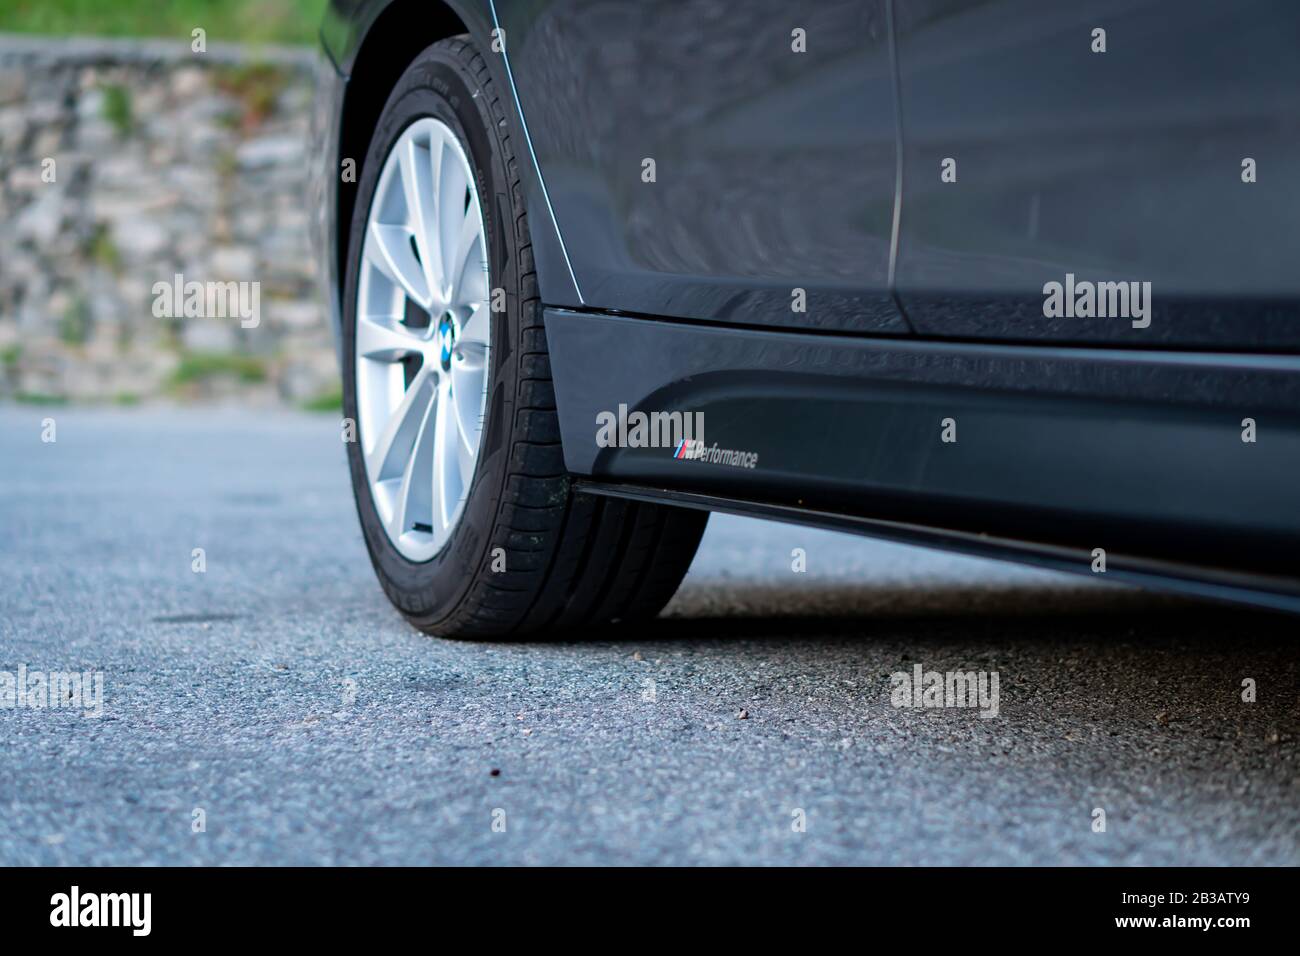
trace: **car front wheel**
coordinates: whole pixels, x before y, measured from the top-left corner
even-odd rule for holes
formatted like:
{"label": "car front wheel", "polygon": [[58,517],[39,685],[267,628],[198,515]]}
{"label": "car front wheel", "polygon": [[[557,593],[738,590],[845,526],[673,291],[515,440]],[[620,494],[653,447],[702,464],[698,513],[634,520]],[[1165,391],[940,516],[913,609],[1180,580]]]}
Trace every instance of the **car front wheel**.
{"label": "car front wheel", "polygon": [[575,493],[563,464],[546,341],[516,158],[503,104],[483,58],[467,36],[436,42],[417,57],[393,89],[373,136],[358,185],[344,290],[344,407],[357,439],[347,445],[355,501],[372,564],[389,599],[413,624],[431,634],[454,637],[560,634],[612,621],[654,617],[686,574],[707,520],[707,513]]}

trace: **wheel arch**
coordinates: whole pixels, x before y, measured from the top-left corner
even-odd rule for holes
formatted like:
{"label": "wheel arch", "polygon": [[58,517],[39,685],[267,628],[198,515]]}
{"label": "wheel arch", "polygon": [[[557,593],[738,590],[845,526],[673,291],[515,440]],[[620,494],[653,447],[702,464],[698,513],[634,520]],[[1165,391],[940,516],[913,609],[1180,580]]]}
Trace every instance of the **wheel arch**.
{"label": "wheel arch", "polygon": [[340,183],[336,203],[337,225],[333,250],[340,279],[346,274],[349,233],[360,179],[371,137],[390,93],[403,73],[421,51],[440,40],[463,33],[473,33],[469,23],[448,3],[425,0],[389,0],[372,5],[369,23],[358,32],[359,40],[343,65],[348,77],[340,109],[339,160],[354,159],[356,164],[355,182]]}
{"label": "wheel arch", "polygon": [[[334,224],[332,249],[328,249],[340,287],[334,294],[340,299],[342,278],[346,273],[349,234],[361,173],[371,137],[390,93],[400,76],[423,49],[443,39],[467,32],[482,50],[488,50],[496,17],[488,0],[331,0],[335,6],[327,16],[321,37],[342,74],[346,77],[338,113],[338,150],[334,170],[348,157],[356,161],[356,182],[338,183],[333,204]],[[540,172],[536,167],[505,56],[485,57],[506,106],[511,133],[521,145],[516,149],[529,217],[530,238],[543,298],[550,304],[577,306],[582,304],[557,225],[551,215]],[[339,22],[337,8],[352,4],[346,24]]]}

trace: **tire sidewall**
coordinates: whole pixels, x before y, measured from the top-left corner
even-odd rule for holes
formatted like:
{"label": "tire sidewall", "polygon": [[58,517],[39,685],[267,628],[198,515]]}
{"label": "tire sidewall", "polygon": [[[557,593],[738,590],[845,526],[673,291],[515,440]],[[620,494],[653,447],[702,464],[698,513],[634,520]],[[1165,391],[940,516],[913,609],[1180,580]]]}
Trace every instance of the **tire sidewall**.
{"label": "tire sidewall", "polygon": [[[355,424],[355,440],[346,444],[356,506],[367,548],[384,589],[396,606],[428,628],[453,615],[487,560],[487,550],[507,472],[507,433],[517,369],[515,294],[518,279],[512,225],[516,220],[498,138],[503,130],[488,111],[487,96],[473,94],[482,89],[452,52],[435,45],[420,55],[397,84],[382,113],[364,162],[349,237],[343,308],[343,392],[345,417]],[[364,440],[356,403],[356,297],[362,245],[370,208],[385,159],[406,127],[423,116],[439,119],[456,133],[472,168],[484,221],[489,268],[490,369],[480,453],[459,520],[443,550],[425,562],[413,562],[401,555],[392,543],[374,507],[361,450]],[[506,289],[506,311],[491,313],[492,289]]]}

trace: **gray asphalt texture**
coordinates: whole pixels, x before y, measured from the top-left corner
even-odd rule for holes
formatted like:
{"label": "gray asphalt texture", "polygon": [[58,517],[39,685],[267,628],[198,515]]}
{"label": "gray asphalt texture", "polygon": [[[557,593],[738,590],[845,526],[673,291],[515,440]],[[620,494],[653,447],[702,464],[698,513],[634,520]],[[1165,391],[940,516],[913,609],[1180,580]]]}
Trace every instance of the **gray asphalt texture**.
{"label": "gray asphalt texture", "polygon": [[[100,719],[67,710],[0,709],[0,864],[1300,864],[1300,628],[1294,618],[1178,600],[1093,581],[830,533],[715,515],[684,589],[654,625],[554,643],[455,643],[418,634],[390,607],[373,578],[354,515],[335,418],[239,411],[77,410],[11,406],[0,410],[0,669],[102,670],[106,702]],[[889,675],[921,663],[926,669],[998,671],[1001,716],[985,720],[968,710],[893,708]],[[58,441],[41,443],[41,419],[54,417]],[[807,573],[791,571],[792,548],[807,551]],[[207,573],[191,572],[194,547],[206,549]],[[1245,677],[1257,681],[1257,702],[1240,700]],[[1106,832],[1092,832],[1094,807],[1106,810]],[[206,813],[206,831],[191,832],[194,809]]]}

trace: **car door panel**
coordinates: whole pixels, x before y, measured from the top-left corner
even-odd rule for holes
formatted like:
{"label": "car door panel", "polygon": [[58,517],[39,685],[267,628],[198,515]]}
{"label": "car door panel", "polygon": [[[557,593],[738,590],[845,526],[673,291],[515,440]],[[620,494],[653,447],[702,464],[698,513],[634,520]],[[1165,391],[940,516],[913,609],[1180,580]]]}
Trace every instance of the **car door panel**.
{"label": "car door panel", "polygon": [[[907,331],[887,287],[896,177],[896,123],[885,0],[773,0],[733,5],[691,0],[650,4],[594,0],[497,0],[495,7],[539,168],[586,307],[726,322],[877,332]],[[807,52],[794,52],[794,30],[804,30]],[[643,181],[647,159],[654,160],[654,182]]]}
{"label": "car door panel", "polygon": [[[1295,260],[1300,221],[1300,4],[1281,0],[1084,0],[1072,4],[1034,0],[898,0],[896,15],[904,153],[897,287],[906,315],[920,334],[982,339],[1119,342],[1131,345],[1289,349],[1300,345],[1300,273]],[[1150,282],[1150,326],[1139,328],[1122,316],[1044,316],[1044,284],[1067,282],[1067,274],[1082,282]],[[1242,182],[1245,158],[1256,163],[1257,182]],[[942,181],[944,159],[955,160],[956,182]],[[1094,29],[1105,29],[1106,52],[1094,52]]]}

